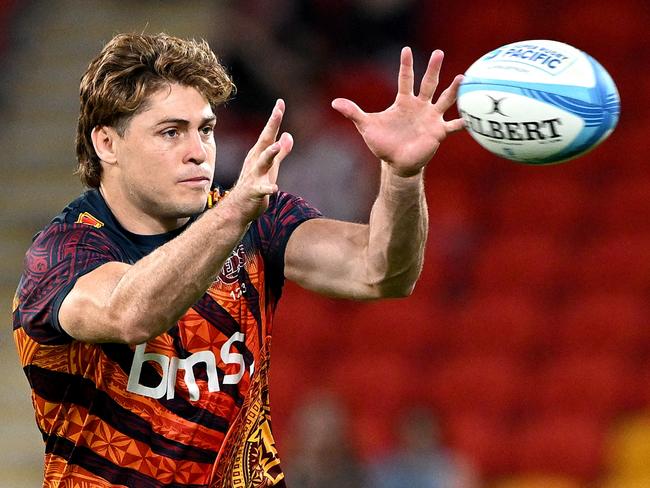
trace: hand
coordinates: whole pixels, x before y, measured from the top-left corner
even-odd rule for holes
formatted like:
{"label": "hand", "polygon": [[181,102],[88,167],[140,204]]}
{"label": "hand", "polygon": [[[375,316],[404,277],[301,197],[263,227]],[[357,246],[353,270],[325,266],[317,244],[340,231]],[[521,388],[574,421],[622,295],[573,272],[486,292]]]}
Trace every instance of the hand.
{"label": "hand", "polygon": [[269,196],[278,190],[277,181],[280,163],[289,153],[293,146],[293,137],[288,133],[282,133],[278,140],[277,136],[285,108],[284,100],[279,99],[276,104],[256,143],[247,154],[237,182],[229,196],[231,200],[236,200],[238,207],[247,221],[253,220],[263,213],[269,203]]}
{"label": "hand", "polygon": [[431,103],[438,84],[443,57],[443,51],[437,50],[432,53],[417,96],[414,93],[413,55],[410,48],[404,47],[401,53],[398,87],[398,92],[394,103],[384,111],[376,113],[366,113],[350,100],[339,98],[332,101],[332,107],[354,123],[366,144],[376,157],[386,162],[399,176],[412,176],[419,173],[433,156],[447,135],[463,128],[465,124],[461,118],[445,121],[443,117],[445,113],[455,102],[462,75],[457,75],[449,87],[442,92],[435,103]]}

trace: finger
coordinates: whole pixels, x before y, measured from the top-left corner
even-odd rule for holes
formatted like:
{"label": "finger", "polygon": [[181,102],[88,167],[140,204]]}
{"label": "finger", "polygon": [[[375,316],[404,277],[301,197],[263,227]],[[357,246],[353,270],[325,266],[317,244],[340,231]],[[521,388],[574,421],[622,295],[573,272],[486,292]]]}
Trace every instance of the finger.
{"label": "finger", "polygon": [[255,176],[258,177],[266,175],[273,164],[275,158],[280,152],[282,148],[279,140],[263,150],[255,161],[254,166],[252,169]]}
{"label": "finger", "polygon": [[451,133],[459,131],[465,128],[465,120],[462,118],[458,118],[448,121],[445,122],[445,126],[447,133]]}
{"label": "finger", "polygon": [[254,166],[256,161],[263,150],[274,142],[276,138],[282,119],[285,108],[285,104],[282,99],[278,99],[266,124],[262,130],[256,142],[248,152],[245,159],[240,172],[240,178],[249,171],[252,166]]}
{"label": "finger", "polygon": [[277,175],[276,165],[279,169],[279,163],[291,152],[293,145],[293,137],[288,133],[283,133],[279,140],[267,148],[261,153],[255,168],[255,176],[273,175]]}
{"label": "finger", "polygon": [[451,107],[455,103],[457,96],[460,84],[464,78],[463,75],[457,75],[452,82],[449,87],[444,90],[434,105],[439,112],[443,113]]}
{"label": "finger", "polygon": [[442,63],[445,54],[440,50],[436,50],[431,54],[427,68],[422,80],[418,97],[424,100],[431,101],[439,82],[439,75]]}
{"label": "finger", "polygon": [[261,148],[266,147],[274,142],[277,136],[282,120],[285,107],[284,101],[282,99],[278,99],[266,124],[262,130],[258,139],[254,147]]}
{"label": "finger", "polygon": [[414,80],[413,61],[413,57],[411,49],[408,47],[404,47],[401,52],[400,61],[400,67],[398,81],[398,94],[405,95],[412,95],[413,93]]}
{"label": "finger", "polygon": [[362,123],[365,118],[367,114],[355,103],[350,100],[342,98],[338,98],[333,100],[331,104],[332,107],[344,116],[354,122],[357,126]]}
{"label": "finger", "polygon": [[268,173],[269,175],[269,180],[276,183],[280,167],[280,164],[291,151],[294,143],[293,138],[291,134],[284,132],[280,137],[279,141],[281,148],[277,155],[273,159],[273,161]]}
{"label": "finger", "polygon": [[260,183],[257,188],[257,192],[261,195],[271,195],[279,190],[278,185],[274,183]]}

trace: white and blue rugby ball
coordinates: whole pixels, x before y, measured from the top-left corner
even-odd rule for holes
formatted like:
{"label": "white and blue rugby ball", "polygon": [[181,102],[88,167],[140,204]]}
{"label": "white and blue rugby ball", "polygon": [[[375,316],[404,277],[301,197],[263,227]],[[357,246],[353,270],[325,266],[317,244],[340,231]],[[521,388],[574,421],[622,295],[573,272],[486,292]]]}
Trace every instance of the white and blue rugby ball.
{"label": "white and blue rugby ball", "polygon": [[541,165],[563,162],[588,152],[609,136],[618,122],[620,111],[620,98],[614,82],[605,69],[591,56],[567,44],[550,40],[528,40],[505,45],[484,55],[470,66],[460,87],[457,103],[460,114],[465,119],[468,132],[480,145],[499,156],[526,164]]}

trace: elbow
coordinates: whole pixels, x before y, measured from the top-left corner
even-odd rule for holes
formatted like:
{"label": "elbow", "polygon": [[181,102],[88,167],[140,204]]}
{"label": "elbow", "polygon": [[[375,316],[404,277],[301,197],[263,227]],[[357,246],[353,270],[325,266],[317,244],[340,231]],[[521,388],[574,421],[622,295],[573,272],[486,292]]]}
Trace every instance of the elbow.
{"label": "elbow", "polygon": [[403,275],[384,280],[376,286],[378,293],[378,298],[405,298],[411,296],[415,288],[417,280],[417,276],[407,275]]}
{"label": "elbow", "polygon": [[110,321],[108,328],[113,329],[112,336],[117,338],[119,342],[129,345],[136,345],[144,343],[157,336],[159,332],[155,331],[151,319],[146,319],[133,311],[124,310],[120,312],[108,315]]}
{"label": "elbow", "polygon": [[137,328],[126,328],[123,330],[120,338],[123,343],[133,346],[146,343],[155,336],[146,331],[135,329]]}
{"label": "elbow", "polygon": [[370,286],[374,291],[376,298],[405,298],[411,296],[422,271],[422,265],[421,261],[411,261],[401,268],[394,266],[388,267],[378,272],[377,271],[368,273]]}
{"label": "elbow", "polygon": [[410,285],[406,284],[397,286],[383,287],[380,293],[380,298],[406,298],[410,296],[413,292],[415,287],[415,283]]}

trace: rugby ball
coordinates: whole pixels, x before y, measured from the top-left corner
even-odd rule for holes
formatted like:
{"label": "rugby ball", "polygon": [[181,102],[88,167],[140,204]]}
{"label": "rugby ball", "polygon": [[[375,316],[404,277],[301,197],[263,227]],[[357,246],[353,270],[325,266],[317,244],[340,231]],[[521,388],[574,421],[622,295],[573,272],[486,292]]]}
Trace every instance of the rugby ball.
{"label": "rugby ball", "polygon": [[564,162],[590,151],[610,135],[618,122],[620,111],[620,98],[614,82],[605,69],[590,55],[567,44],[551,40],[529,40],[507,44],[484,55],[469,67],[459,89],[457,105],[469,133],[479,144],[496,155],[525,164],[542,165]]}

